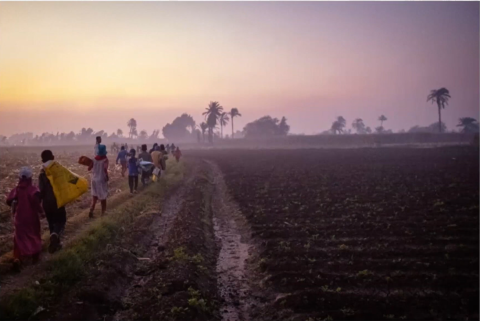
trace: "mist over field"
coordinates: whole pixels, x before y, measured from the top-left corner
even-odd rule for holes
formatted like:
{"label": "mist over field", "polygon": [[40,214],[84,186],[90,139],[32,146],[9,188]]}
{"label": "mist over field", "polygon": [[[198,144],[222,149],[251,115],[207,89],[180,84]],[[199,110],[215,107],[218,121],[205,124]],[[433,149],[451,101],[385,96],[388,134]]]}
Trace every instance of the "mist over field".
{"label": "mist over field", "polygon": [[204,321],[436,320],[479,320],[479,69],[480,33],[479,2],[0,2],[0,320],[181,320]]}

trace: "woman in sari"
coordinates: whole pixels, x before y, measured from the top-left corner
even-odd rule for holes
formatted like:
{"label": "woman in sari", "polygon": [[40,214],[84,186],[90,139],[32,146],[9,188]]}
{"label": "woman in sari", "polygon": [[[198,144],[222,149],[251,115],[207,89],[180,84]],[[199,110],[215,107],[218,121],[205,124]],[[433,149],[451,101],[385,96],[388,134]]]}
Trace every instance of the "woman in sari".
{"label": "woman in sari", "polygon": [[39,258],[42,246],[40,216],[44,214],[41,206],[40,193],[38,189],[32,184],[32,173],[31,169],[27,167],[23,167],[20,171],[19,176],[19,181],[16,187],[12,190],[7,198],[7,205],[12,206],[12,211],[15,229],[14,234],[14,264],[17,269],[27,260],[32,260],[34,264]]}

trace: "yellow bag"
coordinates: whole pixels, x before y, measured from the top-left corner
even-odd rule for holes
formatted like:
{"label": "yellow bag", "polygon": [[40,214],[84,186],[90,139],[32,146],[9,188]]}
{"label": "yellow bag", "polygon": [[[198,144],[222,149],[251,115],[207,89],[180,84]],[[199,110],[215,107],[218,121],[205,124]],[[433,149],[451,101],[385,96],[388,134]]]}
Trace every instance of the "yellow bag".
{"label": "yellow bag", "polygon": [[55,161],[52,161],[50,165],[45,168],[46,175],[49,180],[56,198],[58,208],[62,207],[78,198],[83,194],[88,191],[88,181],[84,178],[70,171]]}

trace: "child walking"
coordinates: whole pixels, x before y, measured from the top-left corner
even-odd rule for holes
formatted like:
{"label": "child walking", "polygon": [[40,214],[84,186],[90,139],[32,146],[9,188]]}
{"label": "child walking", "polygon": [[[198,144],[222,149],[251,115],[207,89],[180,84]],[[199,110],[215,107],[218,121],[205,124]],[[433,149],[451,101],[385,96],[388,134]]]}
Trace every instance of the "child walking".
{"label": "child walking", "polygon": [[57,208],[57,201],[53,189],[49,180],[47,177],[44,169],[49,166],[54,159],[53,153],[49,150],[44,150],[41,154],[42,164],[43,162],[42,169],[39,176],[39,186],[43,209],[45,213],[49,227],[50,235],[50,242],[48,250],[51,254],[62,248],[61,237],[64,231],[66,222],[66,211],[65,207]]}
{"label": "child walking", "polygon": [[116,163],[117,164],[118,164],[120,160],[121,167],[121,174],[123,178],[127,169],[127,151],[126,151],[124,146],[122,144],[121,149],[117,156]]}
{"label": "child walking", "polygon": [[109,162],[107,156],[106,158],[107,153],[106,146],[102,144],[98,144],[98,153],[93,160],[93,162],[89,169],[92,173],[91,183],[92,205],[89,213],[89,217],[93,218],[95,207],[98,200],[100,200],[101,204],[101,210],[102,216],[105,212],[107,207],[108,185],[108,168]]}
{"label": "child walking", "polygon": [[135,149],[131,149],[130,152],[130,156],[131,156],[128,161],[128,165],[129,177],[128,176],[130,192],[131,194],[136,193],[137,193],[138,181],[139,170],[138,169],[138,160],[135,156],[136,152]]}
{"label": "child walking", "polygon": [[19,180],[17,185],[9,194],[6,201],[7,205],[11,206],[12,210],[14,225],[14,267],[18,269],[27,260],[32,260],[34,263],[38,261],[42,247],[40,217],[43,213],[40,202],[40,192],[32,183],[32,172],[30,168],[26,167],[22,167],[19,174]]}

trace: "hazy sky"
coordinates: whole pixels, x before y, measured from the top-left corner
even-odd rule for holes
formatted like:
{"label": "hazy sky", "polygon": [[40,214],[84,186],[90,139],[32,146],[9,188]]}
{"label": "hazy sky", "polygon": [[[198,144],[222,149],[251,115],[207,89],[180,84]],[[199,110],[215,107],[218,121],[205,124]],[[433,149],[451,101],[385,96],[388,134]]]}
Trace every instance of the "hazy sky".
{"label": "hazy sky", "polygon": [[442,115],[451,130],[461,116],[479,117],[479,2],[226,2],[116,2],[1,2],[0,7],[0,134],[29,131],[36,133],[77,130],[83,127],[113,131],[118,128],[127,129],[127,119],[136,118],[139,130],[159,129],[183,112],[189,113],[199,122],[203,120],[201,114],[211,100],[219,101],[227,110],[236,106],[244,116],[235,121],[238,129],[254,119],[269,114],[276,117],[286,116],[293,132],[311,134],[328,129],[336,116],[343,115],[349,124],[359,116],[372,128],[378,125],[377,117],[383,113],[389,118],[384,127],[396,130],[417,124],[428,125],[438,119],[436,107],[425,101],[430,89],[448,87],[453,98]]}

